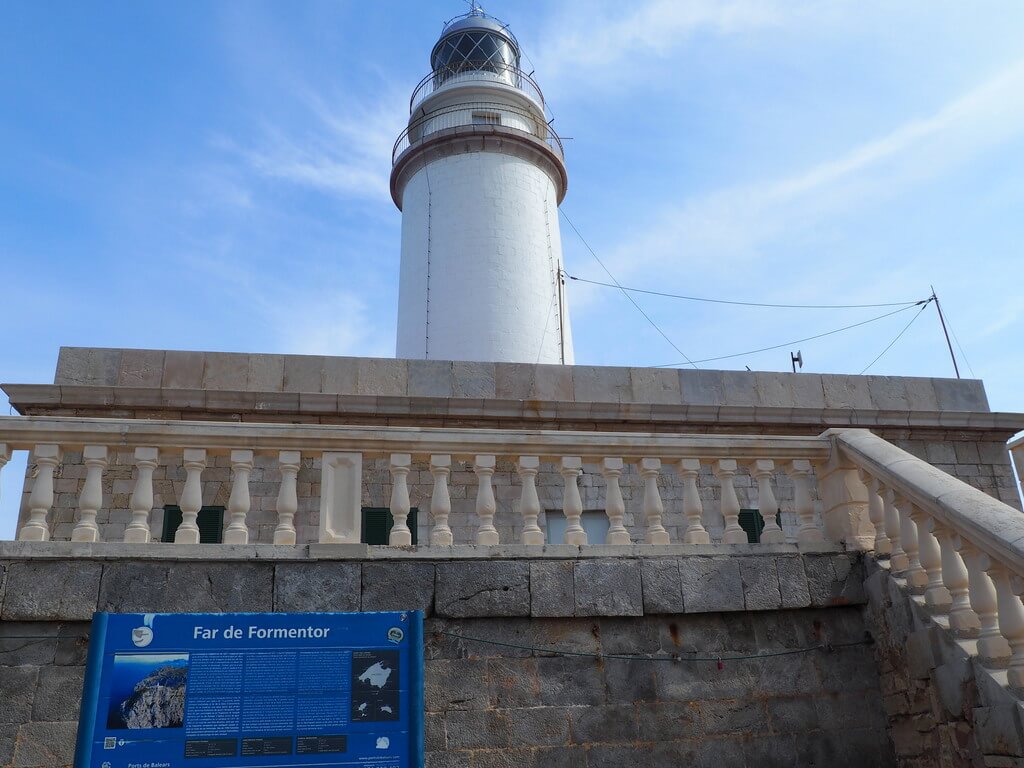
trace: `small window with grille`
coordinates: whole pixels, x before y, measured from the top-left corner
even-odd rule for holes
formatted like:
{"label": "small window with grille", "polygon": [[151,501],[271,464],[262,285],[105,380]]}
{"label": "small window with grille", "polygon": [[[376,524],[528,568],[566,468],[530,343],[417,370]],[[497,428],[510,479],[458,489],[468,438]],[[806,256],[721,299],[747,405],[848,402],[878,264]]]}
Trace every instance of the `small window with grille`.
{"label": "small window with grille", "polygon": [[501,115],[496,112],[472,112],[472,123],[475,125],[501,125]]}
{"label": "small window with grille", "polygon": [[[223,543],[223,528],[225,507],[221,506],[207,506],[200,509],[197,519],[197,525],[200,531],[200,543]],[[182,513],[180,507],[176,505],[165,505],[164,510],[163,526],[161,540],[165,543],[173,543],[176,532],[182,521]]]}

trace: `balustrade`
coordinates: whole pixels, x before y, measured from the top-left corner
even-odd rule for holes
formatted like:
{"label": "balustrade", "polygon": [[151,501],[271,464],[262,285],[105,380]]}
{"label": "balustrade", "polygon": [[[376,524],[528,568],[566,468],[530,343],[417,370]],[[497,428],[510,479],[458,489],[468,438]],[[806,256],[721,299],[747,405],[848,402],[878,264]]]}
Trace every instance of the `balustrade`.
{"label": "balustrade", "polygon": [[[811,485],[815,465],[825,461],[829,451],[827,439],[692,435],[634,435],[558,432],[520,434],[493,430],[425,430],[333,428],[299,425],[180,423],[46,417],[0,418],[0,469],[14,450],[33,450],[35,474],[19,539],[49,540],[55,475],[62,462],[62,449],[81,451],[86,477],[79,493],[72,539],[78,541],[113,539],[97,519],[104,505],[104,475],[124,450],[133,451],[134,478],[123,542],[133,544],[152,543],[151,517],[156,501],[169,501],[170,477],[154,480],[160,465],[183,468],[185,481],[177,496],[182,519],[172,537],[175,544],[200,543],[199,519],[206,486],[217,483],[215,457],[227,457],[230,467],[230,487],[223,538],[224,544],[269,543],[286,546],[310,542],[296,521],[301,499],[310,495],[311,483],[297,487],[302,456],[323,459],[313,486],[320,485],[320,542],[359,542],[364,461],[384,459],[390,477],[391,547],[412,545],[409,516],[414,499],[423,498],[423,477],[428,476],[429,546],[475,543],[489,547],[504,542],[496,522],[509,496],[496,500],[495,475],[499,461],[512,461],[515,472],[501,475],[519,482],[517,541],[526,546],[543,546],[548,539],[539,522],[544,509],[539,499],[538,478],[543,475],[546,492],[551,493],[552,468],[558,477],[565,530],[559,542],[575,546],[682,543],[695,545],[712,543],[703,510],[701,473],[710,469],[721,487],[722,542],[747,546],[748,539],[738,520],[741,505],[735,479],[748,473],[752,483],[743,483],[744,502],[756,505],[764,521],[761,542],[780,543],[787,535],[775,522],[780,508],[773,487],[784,469],[793,482],[799,531],[790,530],[790,539],[805,543],[822,542]],[[468,521],[458,518],[459,537],[453,531],[452,469],[456,461],[470,463],[476,492]],[[587,489],[588,505],[596,490],[608,518],[603,541],[590,541],[582,523],[585,508],[579,481],[584,472],[600,481]],[[257,526],[249,515],[275,511],[275,500],[266,498],[267,473],[274,467],[281,473],[276,493],[276,527]],[[662,488],[678,483],[678,503],[666,504]],[[51,441],[32,439],[36,433],[48,435]],[[631,506],[635,523],[627,525]],[[458,499],[468,498],[460,487]],[[203,484],[209,467],[210,483]]]}
{"label": "balustrade", "polygon": [[[157,494],[155,472],[164,465],[184,468],[185,480],[178,499],[182,520],[174,535],[175,545],[199,543],[198,515],[203,505],[203,476],[213,457],[228,457],[232,475],[224,543],[243,544],[251,541],[250,510],[267,511],[273,502],[254,503],[256,472],[275,464],[280,471],[273,544],[310,543],[296,522],[301,500],[320,495],[320,542],[359,542],[365,461],[383,461],[390,475],[391,546],[410,546],[409,517],[413,502],[429,498],[430,546],[470,543],[491,546],[503,543],[496,522],[518,506],[519,543],[538,548],[546,543],[538,485],[560,501],[566,524],[562,543],[571,545],[708,544],[712,538],[705,524],[703,499],[714,486],[704,473],[717,477],[723,543],[747,547],[747,534],[739,524],[740,499],[755,505],[765,524],[760,541],[776,544],[787,539],[812,548],[826,540],[818,520],[825,518],[832,541],[874,549],[894,576],[959,637],[976,637],[976,653],[985,665],[1007,664],[1009,685],[1024,690],[1024,604],[1016,590],[1024,574],[1024,515],[863,430],[838,430],[810,438],[747,436],[627,434],[583,432],[517,432],[513,430],[322,427],[311,425],[184,423],[45,417],[0,417],[0,471],[15,451],[32,451],[30,489],[18,538],[26,542],[50,540],[57,477],[66,455],[80,455],[85,474],[78,494],[61,493],[59,511],[64,525],[69,499],[77,501],[70,538],[83,543],[104,540],[104,477],[128,452],[135,469],[123,542],[142,545],[154,541],[150,520]],[[582,524],[585,507],[579,479],[585,473],[599,483],[584,482],[587,503],[603,503],[608,526],[604,541],[590,541]],[[788,481],[792,487],[791,511],[799,523],[784,530],[775,523],[780,506],[775,488]],[[318,475],[298,486],[302,457],[319,461]],[[817,502],[814,485],[833,482],[816,474],[827,463],[840,489],[829,486]],[[169,501],[170,480],[160,475],[160,497]],[[495,494],[517,477],[518,494]],[[455,490],[461,507],[453,512]]]}

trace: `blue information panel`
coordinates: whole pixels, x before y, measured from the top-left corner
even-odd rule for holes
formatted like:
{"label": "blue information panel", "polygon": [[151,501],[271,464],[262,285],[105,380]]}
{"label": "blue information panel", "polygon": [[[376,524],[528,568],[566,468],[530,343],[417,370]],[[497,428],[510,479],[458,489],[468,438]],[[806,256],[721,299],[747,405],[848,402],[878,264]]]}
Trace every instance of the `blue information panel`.
{"label": "blue information panel", "polygon": [[419,768],[423,763],[423,619],[421,611],[385,613],[229,614],[94,614],[74,768],[226,768],[314,766],[366,766],[372,768]]}

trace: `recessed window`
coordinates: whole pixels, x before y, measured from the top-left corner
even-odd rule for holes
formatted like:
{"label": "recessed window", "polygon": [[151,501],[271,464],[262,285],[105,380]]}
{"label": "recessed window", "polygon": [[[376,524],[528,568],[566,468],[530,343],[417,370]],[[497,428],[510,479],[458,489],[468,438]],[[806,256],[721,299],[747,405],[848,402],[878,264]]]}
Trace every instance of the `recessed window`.
{"label": "recessed window", "polygon": [[[221,506],[202,507],[197,518],[197,525],[200,531],[200,543],[223,543],[223,528],[225,507]],[[180,507],[176,505],[165,505],[164,510],[163,525],[161,541],[165,543],[173,543],[176,532],[182,521],[182,513]]]}
{"label": "recessed window", "polygon": [[501,117],[499,113],[495,112],[472,112],[472,124],[477,125],[501,125]]}
{"label": "recessed window", "polygon": [[[609,527],[609,523],[606,513],[602,510],[588,510],[581,513],[581,525],[586,533],[589,545],[605,543]],[[567,520],[561,510],[548,510],[545,515],[546,519],[546,543],[551,544],[562,544],[567,526]]]}
{"label": "recessed window", "polygon": [[[390,533],[394,525],[394,520],[389,508],[382,508],[363,507],[362,512],[362,543],[373,545],[388,545]],[[407,518],[407,524],[410,530],[412,545],[417,545],[417,528],[418,508],[411,508]]]}
{"label": "recessed window", "polygon": [[[738,522],[741,528],[746,532],[749,543],[759,543],[764,527],[764,522],[758,509],[741,509],[738,518]],[[778,512],[776,515],[776,523],[781,526]]]}

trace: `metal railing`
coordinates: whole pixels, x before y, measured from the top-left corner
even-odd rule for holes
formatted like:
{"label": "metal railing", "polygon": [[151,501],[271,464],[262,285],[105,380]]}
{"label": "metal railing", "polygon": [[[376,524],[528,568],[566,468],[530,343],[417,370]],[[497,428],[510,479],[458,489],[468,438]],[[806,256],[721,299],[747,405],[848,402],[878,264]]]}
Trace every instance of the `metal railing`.
{"label": "metal railing", "polygon": [[415,111],[417,105],[433,92],[446,85],[472,83],[493,83],[506,85],[522,91],[546,110],[546,105],[543,94],[539,86],[531,76],[513,65],[497,64],[489,64],[486,69],[479,68],[472,62],[466,62],[456,67],[446,66],[435,70],[423,78],[414,90],[410,100],[410,114]]}
{"label": "metal railing", "polygon": [[[502,129],[523,133],[548,144],[560,158],[564,158],[564,148],[560,138],[546,122],[534,112],[500,103],[486,102],[473,102],[454,105],[429,112],[413,121],[399,136],[393,148],[392,160],[393,165],[405,150],[428,137],[441,131],[461,126],[478,125],[493,125]],[[474,115],[482,112],[502,117],[501,123],[476,123]]]}

